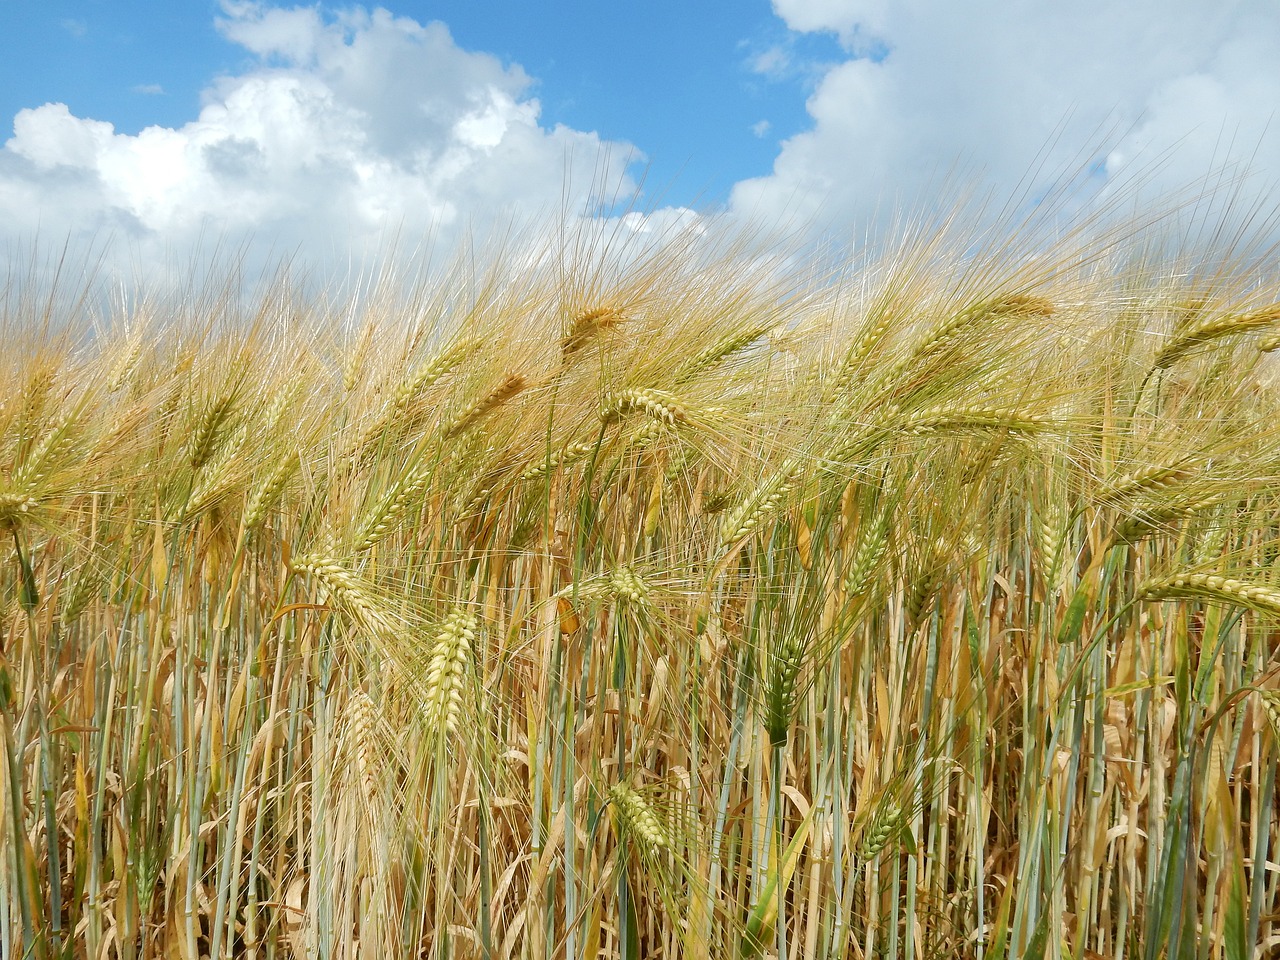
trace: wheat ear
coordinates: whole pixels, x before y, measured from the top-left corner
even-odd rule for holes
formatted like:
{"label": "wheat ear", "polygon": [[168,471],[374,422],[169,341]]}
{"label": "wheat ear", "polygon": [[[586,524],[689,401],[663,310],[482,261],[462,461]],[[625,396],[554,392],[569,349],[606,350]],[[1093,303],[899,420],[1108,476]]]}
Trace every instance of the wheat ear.
{"label": "wheat ear", "polygon": [[476,637],[478,625],[475,615],[464,609],[456,609],[446,617],[433,638],[422,686],[424,701],[424,720],[428,729],[443,736],[454,733],[461,715],[467,666],[471,655],[471,647]]}
{"label": "wheat ear", "polygon": [[297,557],[291,562],[294,572],[311,576],[321,583],[329,593],[350,615],[359,624],[374,633],[384,637],[393,635],[395,631],[390,617],[372,598],[359,579],[342,563],[332,556],[311,553]]}
{"label": "wheat ear", "polygon": [[1182,573],[1170,577],[1149,581],[1138,590],[1139,599],[1153,600],[1172,599],[1202,599],[1218,601],[1246,607],[1280,617],[1280,590],[1260,584],[1254,584],[1214,574]]}
{"label": "wheat ear", "polygon": [[1154,364],[1155,369],[1164,369],[1172,365],[1195,348],[1225,337],[1271,326],[1280,320],[1280,304],[1274,304],[1265,308],[1247,313],[1217,317],[1195,323],[1165,344],[1157,354]]}
{"label": "wheat ear", "polygon": [[678,400],[671,394],[665,391],[654,389],[629,389],[607,394],[602,403],[598,415],[601,422],[607,424],[620,420],[634,412],[642,412],[670,427],[685,421],[686,415]]}
{"label": "wheat ear", "polygon": [[444,433],[447,438],[452,438],[472,428],[481,420],[527,388],[529,383],[524,376],[517,374],[507,375],[497,387],[465,408],[454,420]]}
{"label": "wheat ear", "polygon": [[720,363],[751,346],[769,333],[772,325],[757,325],[748,329],[725,336],[700,352],[681,369],[674,380],[678,384],[687,383],[707,368]]}
{"label": "wheat ear", "polygon": [[804,462],[798,458],[788,458],[776,473],[757,486],[739,506],[727,515],[721,525],[721,542],[726,545],[735,543],[752,532],[779,504],[786,495],[796,488],[804,471]]}
{"label": "wheat ear", "polygon": [[906,811],[897,801],[886,797],[879,802],[864,834],[858,849],[858,858],[864,862],[872,860],[884,850],[890,842],[898,837],[906,824]]}
{"label": "wheat ear", "polygon": [[619,782],[609,789],[608,796],[615,813],[615,823],[620,833],[634,838],[646,854],[651,856],[670,846],[670,840],[659,818],[647,801],[633,787]]}
{"label": "wheat ear", "polygon": [[585,311],[575,317],[561,343],[561,353],[563,358],[567,359],[585,347],[602,332],[622,322],[627,318],[615,307],[605,306]]}
{"label": "wheat ear", "polygon": [[1010,409],[979,406],[941,406],[921,410],[909,416],[903,424],[903,429],[909,433],[918,434],[953,431],[996,431],[1023,434],[1040,432],[1054,426],[1050,418],[1033,415]]}

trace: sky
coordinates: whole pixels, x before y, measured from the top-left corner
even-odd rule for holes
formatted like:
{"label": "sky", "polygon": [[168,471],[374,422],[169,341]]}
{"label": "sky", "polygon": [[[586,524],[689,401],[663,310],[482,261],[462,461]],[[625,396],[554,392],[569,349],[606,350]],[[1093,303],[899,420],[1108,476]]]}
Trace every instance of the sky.
{"label": "sky", "polygon": [[1081,172],[1094,198],[1114,193],[1137,175],[1149,191],[1176,190],[1216,171],[1247,174],[1248,197],[1273,197],[1280,172],[1280,5],[1271,0],[1074,0],[1060,5],[1018,0],[551,0],[392,0],[386,6],[122,0],[0,0],[0,246],[10,263],[37,245],[94,244],[135,269],[217,245],[286,254],[324,266],[430,232],[441,246],[512,220],[620,216],[636,232],[714,221],[857,237],[884,224],[898,210],[930,212],[947,207],[962,182],[1032,205],[1070,174]]}

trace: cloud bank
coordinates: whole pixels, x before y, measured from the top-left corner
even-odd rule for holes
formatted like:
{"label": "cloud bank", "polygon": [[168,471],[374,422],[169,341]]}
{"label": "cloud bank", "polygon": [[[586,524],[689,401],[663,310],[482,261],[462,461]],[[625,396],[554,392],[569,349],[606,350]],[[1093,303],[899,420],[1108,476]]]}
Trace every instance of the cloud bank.
{"label": "cloud bank", "polygon": [[[629,171],[644,158],[633,145],[543,121],[533,79],[518,66],[458,46],[443,23],[423,23],[380,9],[283,8],[244,0],[223,0],[217,28],[246,54],[246,67],[209,84],[198,117],[178,128],[151,126],[132,136],[53,102],[20,111],[0,152],[0,258],[34,240],[107,241],[143,271],[215,242],[234,249],[251,240],[262,261],[296,252],[302,262],[320,269],[378,251],[394,232],[410,244],[430,232],[445,249],[464,232],[511,220],[581,214],[596,200],[635,190]],[[1250,169],[1253,196],[1266,196],[1280,179],[1280,8],[1270,0],[1140,0],[1049,5],[999,0],[772,0],[793,39],[820,32],[837,36],[845,57],[837,62],[793,63],[795,48],[746,66],[760,76],[811,78],[808,129],[782,142],[772,169],[733,187],[725,219],[740,224],[790,224],[856,235],[896,208],[947,207],[950,171],[988,183],[998,197],[1021,191],[1032,202],[1065,173],[1082,170],[1100,196],[1139,170],[1152,190],[1182,187],[1224,165]],[[689,210],[667,209],[617,222],[646,230],[691,222]],[[767,136],[770,121],[761,119],[754,132]]]}
{"label": "cloud bank", "polygon": [[739,214],[835,224],[860,222],[893,205],[947,202],[937,191],[954,169],[1011,193],[1023,184],[1031,197],[1068,171],[1087,168],[1101,191],[1138,172],[1152,189],[1178,189],[1224,166],[1249,167],[1256,197],[1275,186],[1280,172],[1280,6],[1266,0],[1209,4],[1191,0],[1082,0],[1064,5],[999,0],[773,0],[775,11],[794,32],[833,32],[849,56],[823,74],[806,105],[813,125],[783,143],[770,174],[736,184],[730,205]]}
{"label": "cloud bank", "polygon": [[115,238],[141,263],[211,241],[238,246],[248,238],[281,254],[297,251],[308,262],[326,263],[383,243],[393,231],[410,240],[432,230],[439,238],[512,215],[577,211],[601,188],[629,190],[628,167],[640,157],[630,144],[603,140],[593,132],[542,126],[531,79],[519,68],[456,46],[446,26],[357,8],[327,17],[316,8],[281,9],[248,2],[227,2],[217,26],[252,57],[247,70],[212,82],[197,118],[179,128],[151,126],[134,135],[120,134],[107,122],[75,116],[60,102],[18,112],[13,135],[0,150],[0,218],[8,241]]}

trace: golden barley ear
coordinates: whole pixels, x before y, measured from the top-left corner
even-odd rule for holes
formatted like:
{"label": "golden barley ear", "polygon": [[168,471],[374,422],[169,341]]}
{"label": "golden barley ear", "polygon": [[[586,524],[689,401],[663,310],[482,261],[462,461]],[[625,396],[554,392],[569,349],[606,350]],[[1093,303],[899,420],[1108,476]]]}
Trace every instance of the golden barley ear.
{"label": "golden barley ear", "polygon": [[561,341],[561,355],[566,360],[587,346],[604,332],[624,322],[626,318],[619,309],[611,306],[602,306],[582,312],[574,317]]}
{"label": "golden barley ear", "polygon": [[1221,575],[1192,572],[1184,572],[1144,583],[1137,592],[1138,598],[1148,600],[1183,599],[1203,599],[1236,605],[1260,611],[1275,617],[1280,617],[1280,590],[1266,584],[1252,583]]}
{"label": "golden barley ear", "polygon": [[614,823],[619,835],[634,839],[641,847],[643,852],[650,857],[671,846],[666,829],[652,807],[639,792],[626,783],[618,783],[609,788],[608,797],[614,812]]}
{"label": "golden barley ear", "polygon": [[459,608],[448,614],[433,635],[423,675],[420,682],[424,723],[427,729],[442,740],[455,733],[462,715],[466,693],[466,678],[479,625],[477,617],[468,610]]}
{"label": "golden barley ear", "polygon": [[1274,304],[1261,309],[1243,313],[1212,317],[1191,324],[1180,331],[1161,347],[1155,358],[1154,367],[1158,370],[1167,369],[1197,348],[1225,338],[1272,327],[1280,320],[1280,304]]}
{"label": "golden barley ear", "polygon": [[489,393],[479,398],[458,414],[444,432],[445,438],[452,438],[473,428],[483,419],[526,389],[530,384],[525,376],[517,374],[509,374]]}

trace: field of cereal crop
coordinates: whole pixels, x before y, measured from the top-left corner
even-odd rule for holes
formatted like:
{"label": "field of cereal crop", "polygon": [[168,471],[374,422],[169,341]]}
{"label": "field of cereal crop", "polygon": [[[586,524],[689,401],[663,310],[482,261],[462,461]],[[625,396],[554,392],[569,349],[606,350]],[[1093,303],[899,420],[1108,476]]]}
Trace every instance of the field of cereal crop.
{"label": "field of cereal crop", "polygon": [[0,955],[17,958],[431,958],[1252,957],[1280,945],[1277,761],[1280,746],[1280,402],[1272,351],[1280,347],[1280,271],[1274,258],[1224,240],[1179,249],[1137,226],[1041,239],[1010,228],[973,232],[958,223],[835,264],[673,233],[644,247],[582,236],[338,298],[310,297],[283,280],[246,304],[217,285],[109,307],[87,335],[86,307],[11,287],[0,331],[0,810]]}

